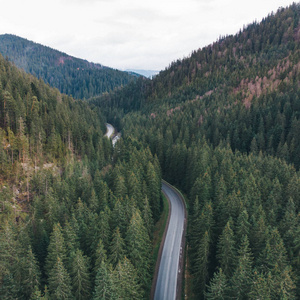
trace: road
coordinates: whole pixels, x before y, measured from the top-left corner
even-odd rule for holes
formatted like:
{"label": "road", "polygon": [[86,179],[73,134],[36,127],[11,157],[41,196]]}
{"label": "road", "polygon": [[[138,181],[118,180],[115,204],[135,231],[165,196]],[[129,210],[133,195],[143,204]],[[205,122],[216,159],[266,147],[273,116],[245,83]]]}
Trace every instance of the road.
{"label": "road", "polygon": [[155,300],[166,300],[179,298],[182,296],[177,294],[181,284],[177,285],[180,273],[179,260],[182,255],[182,242],[185,223],[185,209],[182,198],[176,190],[166,183],[162,182],[162,191],[170,201],[171,209],[171,214],[164,244],[159,268],[154,297]]}
{"label": "road", "polygon": [[114,147],[116,143],[119,140],[121,136],[121,134],[119,133],[113,137],[112,137],[115,132],[115,128],[111,125],[112,124],[106,123],[107,132],[106,132],[105,136],[109,138],[112,138],[112,143]]}
{"label": "road", "polygon": [[[181,295],[180,296],[182,277],[182,270],[181,270],[183,255],[183,236],[185,225],[185,207],[181,196],[172,186],[165,182],[162,182],[162,191],[168,199],[170,204],[170,213],[168,226],[161,254],[160,261],[154,294],[154,300],[170,300],[179,299]],[[106,123],[107,131],[106,135],[109,139],[115,131],[113,125]]]}
{"label": "road", "polygon": [[109,138],[113,135],[114,131],[114,128],[111,124],[107,123],[106,124],[107,131],[105,135],[105,136]]}

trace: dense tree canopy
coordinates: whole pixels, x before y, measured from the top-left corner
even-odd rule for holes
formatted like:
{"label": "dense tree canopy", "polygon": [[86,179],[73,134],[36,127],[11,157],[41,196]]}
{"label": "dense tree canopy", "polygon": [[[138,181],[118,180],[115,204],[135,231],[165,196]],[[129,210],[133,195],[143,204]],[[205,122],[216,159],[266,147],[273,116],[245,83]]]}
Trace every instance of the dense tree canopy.
{"label": "dense tree canopy", "polygon": [[[42,82],[19,71],[0,57],[0,138],[2,145],[0,152],[1,175],[0,188],[0,296],[4,298],[37,298],[42,296],[50,298],[137,299],[147,298],[153,269],[151,241],[154,222],[158,220],[162,207],[160,190],[162,177],[185,192],[188,204],[188,269],[191,289],[188,296],[195,299],[298,299],[300,295],[300,219],[300,161],[299,126],[300,118],[299,55],[300,27],[299,23],[300,5],[294,4],[269,15],[259,23],[250,24],[234,36],[223,37],[213,44],[192,53],[190,57],[176,61],[152,80],[142,78],[124,88],[85,103],[60,94]],[[113,149],[111,142],[103,137],[104,115],[122,132],[122,137]],[[31,265],[20,263],[30,257]]]}
{"label": "dense tree canopy", "polygon": [[18,67],[50,84],[52,86],[58,88],[61,92],[72,96],[77,99],[87,99],[93,96],[99,95],[103,93],[112,91],[116,88],[127,85],[130,81],[135,81],[138,75],[132,73],[124,72],[97,64],[91,63],[85,60],[79,59],[50,48],[13,35],[5,34],[0,36],[0,53],[14,63]]}
{"label": "dense tree canopy", "polygon": [[157,157],[153,156],[148,147],[129,139],[119,142],[114,151],[110,140],[104,136],[105,120],[99,108],[62,94],[46,85],[41,81],[19,70],[0,56],[0,139],[1,143],[0,156],[0,298],[7,299],[86,299],[101,297],[106,293],[112,300],[131,292],[133,299],[141,299],[149,293],[154,265],[152,255],[152,228],[154,221],[158,219],[161,211],[161,196],[160,191],[161,173]]}
{"label": "dense tree canopy", "polygon": [[299,55],[299,26],[300,4],[293,4],[285,9],[281,8],[258,23],[250,24],[234,36],[221,37],[217,42],[193,52],[190,57],[176,61],[152,80],[141,79],[119,91],[92,100],[91,103],[102,107],[109,120],[122,129],[123,137],[138,141],[149,146],[152,153],[156,155],[161,166],[163,178],[176,185],[187,195],[189,210],[189,225],[188,234],[190,271],[195,299],[257,299],[293,299],[299,297],[299,242],[299,211],[300,207],[299,186],[300,151],[298,126],[300,118]]}

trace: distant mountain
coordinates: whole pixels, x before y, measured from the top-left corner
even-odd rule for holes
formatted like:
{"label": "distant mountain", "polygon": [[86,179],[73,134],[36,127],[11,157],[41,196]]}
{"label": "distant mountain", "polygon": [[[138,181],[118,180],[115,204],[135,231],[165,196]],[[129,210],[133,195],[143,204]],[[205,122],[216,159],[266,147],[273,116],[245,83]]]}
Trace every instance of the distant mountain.
{"label": "distant mountain", "polygon": [[162,71],[152,80],[142,78],[120,90],[108,95],[104,95],[92,101],[101,103],[101,108],[108,105],[112,117],[118,120],[123,119],[122,115],[116,118],[116,108],[121,108],[122,113],[141,111],[156,119],[174,115],[174,112],[185,110],[190,112],[190,116],[186,117],[187,127],[191,136],[197,136],[202,132],[207,140],[216,146],[221,140],[230,142],[232,149],[248,153],[253,149],[282,157],[287,157],[287,161],[295,164],[296,168],[300,170],[300,144],[298,126],[300,126],[299,95],[300,91],[299,78],[300,58],[299,54],[300,42],[300,4],[294,4],[286,9],[282,8],[263,19],[260,23],[254,22],[236,34],[224,37],[206,47],[193,51],[190,57],[172,62],[169,67]]}
{"label": "distant mountain", "polygon": [[151,70],[135,69],[127,69],[124,71],[131,72],[132,72],[136,74],[139,74],[145,77],[150,78],[151,78],[159,73],[160,71],[155,70]]}
{"label": "distant mountain", "polygon": [[61,92],[70,95],[78,99],[90,98],[90,97],[114,90],[117,87],[126,85],[137,78],[138,74],[131,74],[97,64],[73,57],[67,54],[17,36],[8,34],[0,35],[0,53],[14,63],[18,67],[42,79],[47,83],[54,87],[58,88]]}
{"label": "distant mountain", "polygon": [[159,160],[163,178],[180,189],[187,195],[189,228],[187,234],[188,262],[186,287],[187,299],[300,299],[300,225],[299,220],[300,202],[300,4],[295,3],[286,9],[282,8],[263,19],[260,23],[254,22],[236,34],[224,37],[209,45],[192,53],[190,57],[174,62],[152,80],[142,78],[120,90],[92,101],[99,105],[109,121],[117,125],[123,136],[129,136],[137,144],[147,146]]}

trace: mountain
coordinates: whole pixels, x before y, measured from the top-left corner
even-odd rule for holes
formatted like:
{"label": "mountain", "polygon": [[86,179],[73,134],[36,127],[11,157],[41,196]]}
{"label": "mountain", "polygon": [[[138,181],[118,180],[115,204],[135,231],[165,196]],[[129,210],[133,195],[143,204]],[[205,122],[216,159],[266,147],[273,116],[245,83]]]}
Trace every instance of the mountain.
{"label": "mountain", "polygon": [[297,80],[299,75],[299,22],[298,17],[299,5],[295,4],[291,8],[279,10],[276,14],[271,14],[259,23],[254,23],[235,35],[224,37],[209,46],[193,51],[190,57],[174,62],[151,80],[143,78],[123,89],[96,99],[92,103],[101,103],[102,107],[108,106],[115,118],[115,111],[119,106],[123,112],[141,111],[151,116],[163,117],[185,110],[191,112],[191,117],[187,119],[189,129],[194,128],[190,135],[199,135],[198,129],[205,135],[206,139],[216,145],[222,140],[229,139],[232,149],[250,153],[252,142],[258,146],[257,151],[280,155],[282,147],[288,147],[291,151],[288,156],[287,161],[295,164],[298,170],[300,166],[300,145],[297,141],[298,115],[298,84]]}
{"label": "mountain", "polygon": [[86,99],[96,95],[111,91],[116,88],[127,84],[131,81],[136,80],[137,75],[131,74],[106,67],[100,64],[96,64],[80,59],[73,57],[61,52],[14,35],[5,34],[0,36],[0,53],[14,63],[18,67],[23,69],[27,72],[32,74],[48,83],[52,86],[58,88],[61,92],[72,96],[77,99]]}
{"label": "mountain", "polygon": [[152,80],[141,78],[120,90],[92,99],[91,103],[102,108],[109,121],[122,130],[122,135],[149,147],[152,153],[158,157],[164,179],[175,185],[187,195],[189,227],[187,235],[188,244],[187,297],[193,299],[300,299],[300,245],[299,241],[300,225],[299,221],[300,201],[300,43],[300,4],[295,3],[286,8],[281,8],[275,13],[271,13],[259,23],[255,22],[247,26],[234,35],[226,36],[207,46],[192,52],[190,57],[172,62],[169,67],[162,71]]}
{"label": "mountain", "polygon": [[[162,210],[161,177],[180,188],[186,197],[188,211],[187,254],[184,291],[188,299],[300,299],[300,173],[300,22],[300,4],[295,4],[271,14],[259,23],[255,22],[234,35],[224,37],[210,45],[193,52],[190,57],[174,62],[151,80],[141,77],[125,86],[86,101],[78,100],[61,93],[35,77],[18,69],[0,55],[0,299],[20,299],[103,298],[103,292],[109,299],[147,299],[150,291],[154,263],[153,258],[154,223],[159,219]],[[106,120],[115,125],[123,133],[114,150],[110,141],[103,137]],[[64,56],[58,67],[72,65],[73,60]],[[42,56],[36,55],[39,62]]]}
{"label": "mountain", "polygon": [[98,299],[102,298],[104,281],[106,294],[112,299],[145,299],[150,292],[154,261],[152,248],[154,221],[158,220],[161,212],[161,179],[159,163],[147,147],[143,147],[128,139],[119,140],[114,153],[111,141],[104,136],[106,120],[99,108],[89,105],[87,101],[77,100],[52,88],[43,81],[19,69],[0,55],[0,299],[91,299],[93,294]]}
{"label": "mountain", "polygon": [[155,76],[160,72],[156,70],[151,70],[135,69],[126,69],[127,72],[132,72],[138,74],[139,74],[148,78],[151,78]]}

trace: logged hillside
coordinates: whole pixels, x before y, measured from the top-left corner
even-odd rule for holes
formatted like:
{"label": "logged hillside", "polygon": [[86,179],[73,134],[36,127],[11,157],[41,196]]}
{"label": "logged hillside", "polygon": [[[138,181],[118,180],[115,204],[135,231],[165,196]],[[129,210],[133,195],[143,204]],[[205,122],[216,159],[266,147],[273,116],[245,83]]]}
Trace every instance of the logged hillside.
{"label": "logged hillside", "polygon": [[110,121],[120,128],[124,137],[128,136],[150,146],[151,151],[158,156],[164,178],[183,190],[188,197],[189,213],[188,247],[189,251],[189,297],[193,299],[298,299],[300,295],[300,239],[300,178],[299,174],[300,162],[300,51],[300,4],[294,4],[287,8],[281,8],[258,23],[250,24],[234,36],[227,36],[208,46],[193,52],[190,57],[174,62],[152,80],[141,79],[119,91],[92,100],[93,104],[101,106]]}
{"label": "logged hillside", "polygon": [[111,141],[103,136],[105,131],[105,121],[99,108],[90,106],[85,102],[62,94],[56,89],[51,88],[42,81],[18,69],[0,55],[0,271],[0,299],[92,299],[102,299],[104,294],[111,299],[145,299],[150,292],[153,270],[152,243],[154,222],[159,218],[161,207],[161,179],[159,163],[148,148],[126,139],[118,142],[117,151],[113,152]]}
{"label": "logged hillside", "polygon": [[37,77],[42,79],[47,83],[54,87],[58,88],[61,92],[72,96],[77,99],[85,99],[111,91],[118,87],[126,85],[131,81],[137,78],[136,74],[131,74],[97,64],[91,63],[85,60],[79,59],[58,51],[27,40],[13,35],[6,34],[0,36],[0,53],[14,63],[17,67],[21,68]]}

